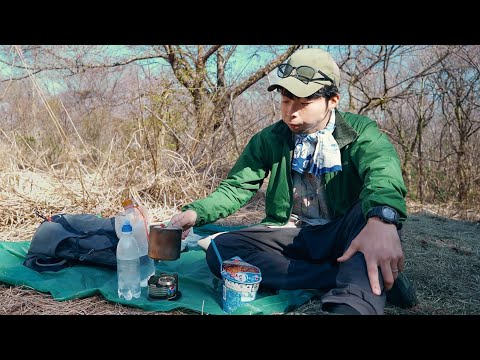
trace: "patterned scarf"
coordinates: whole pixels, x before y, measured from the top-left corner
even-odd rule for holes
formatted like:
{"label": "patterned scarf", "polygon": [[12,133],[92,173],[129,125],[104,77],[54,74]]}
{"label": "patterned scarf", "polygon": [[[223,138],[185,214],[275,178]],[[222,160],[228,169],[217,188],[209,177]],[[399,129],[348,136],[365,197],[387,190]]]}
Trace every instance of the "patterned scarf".
{"label": "patterned scarf", "polygon": [[335,128],[335,114],[333,111],[331,117],[325,128],[312,134],[296,134],[295,139],[295,146],[292,163],[292,169],[300,173],[308,172],[318,176],[330,172],[342,171],[340,151],[337,143],[332,134]]}

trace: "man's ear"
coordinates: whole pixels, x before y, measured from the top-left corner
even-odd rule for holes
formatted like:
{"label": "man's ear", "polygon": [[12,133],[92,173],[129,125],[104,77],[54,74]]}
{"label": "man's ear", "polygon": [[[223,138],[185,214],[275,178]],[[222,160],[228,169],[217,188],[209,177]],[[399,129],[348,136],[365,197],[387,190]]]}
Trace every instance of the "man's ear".
{"label": "man's ear", "polygon": [[336,95],[335,95],[331,98],[330,99],[328,103],[329,110],[333,110],[338,106],[340,99],[340,95],[338,94]]}

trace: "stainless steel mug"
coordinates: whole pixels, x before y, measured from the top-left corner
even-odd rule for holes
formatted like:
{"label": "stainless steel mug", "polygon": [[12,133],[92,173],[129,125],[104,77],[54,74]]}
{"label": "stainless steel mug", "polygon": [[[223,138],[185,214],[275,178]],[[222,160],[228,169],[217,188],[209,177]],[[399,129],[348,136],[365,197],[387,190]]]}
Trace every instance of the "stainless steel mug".
{"label": "stainless steel mug", "polygon": [[182,228],[176,227],[163,227],[160,225],[150,225],[150,230],[148,248],[148,256],[155,260],[175,260],[180,257],[181,245]]}

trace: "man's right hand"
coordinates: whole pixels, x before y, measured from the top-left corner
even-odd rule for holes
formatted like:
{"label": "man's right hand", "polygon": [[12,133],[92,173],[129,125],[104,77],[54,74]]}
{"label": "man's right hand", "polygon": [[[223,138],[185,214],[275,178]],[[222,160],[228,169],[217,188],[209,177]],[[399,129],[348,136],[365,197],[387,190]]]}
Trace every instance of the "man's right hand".
{"label": "man's right hand", "polygon": [[185,239],[188,234],[190,230],[190,228],[194,226],[197,219],[197,213],[193,210],[187,210],[185,211],[177,214],[173,216],[168,225],[168,227],[172,226],[177,227],[183,228],[182,239]]}

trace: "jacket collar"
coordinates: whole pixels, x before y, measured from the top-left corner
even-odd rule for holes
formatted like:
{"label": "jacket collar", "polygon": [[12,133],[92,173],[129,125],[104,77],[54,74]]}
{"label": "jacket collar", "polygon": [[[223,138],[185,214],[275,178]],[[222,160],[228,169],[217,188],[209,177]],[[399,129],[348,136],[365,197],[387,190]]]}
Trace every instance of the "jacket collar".
{"label": "jacket collar", "polygon": [[338,110],[335,110],[335,129],[333,135],[337,142],[340,149],[354,141],[358,136],[358,134],[355,129],[346,122],[343,118]]}
{"label": "jacket collar", "polygon": [[[335,129],[333,135],[337,142],[340,149],[352,142],[357,138],[358,134],[344,119],[339,111],[335,109]],[[281,120],[279,120],[272,130],[273,133],[277,133],[286,136],[290,147],[293,148],[294,143],[293,138],[293,134],[286,124]]]}

